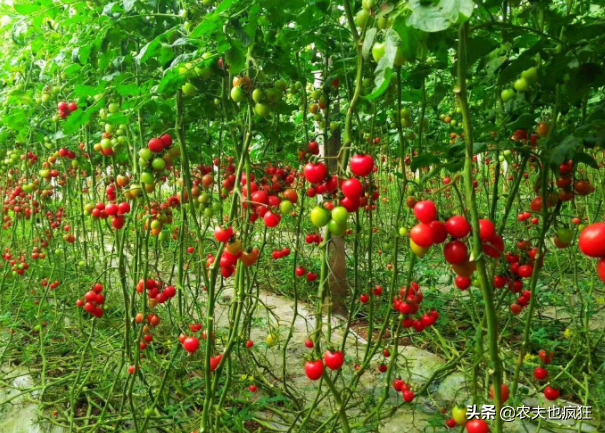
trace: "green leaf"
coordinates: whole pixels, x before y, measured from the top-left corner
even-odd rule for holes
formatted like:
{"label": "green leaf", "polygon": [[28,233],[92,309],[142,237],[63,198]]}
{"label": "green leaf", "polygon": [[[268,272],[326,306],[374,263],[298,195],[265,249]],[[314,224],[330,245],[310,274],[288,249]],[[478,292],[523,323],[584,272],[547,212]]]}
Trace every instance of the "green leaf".
{"label": "green leaf", "polygon": [[234,2],[234,0],[224,0],[218,5],[216,10],[215,13],[216,14],[220,14],[228,10],[230,7]]}
{"label": "green leaf", "polygon": [[207,15],[199,25],[194,28],[190,35],[191,38],[199,38],[205,36],[218,30],[221,28],[223,23],[219,15],[224,12],[228,10],[232,4],[233,4],[234,0],[224,0],[217,6],[216,10],[212,13]]}
{"label": "green leaf", "polygon": [[70,114],[66,121],[63,125],[63,130],[66,134],[70,134],[74,133],[82,126],[89,122],[91,118],[95,113],[99,111],[102,106],[104,106],[104,102],[103,97],[94,104],[85,110],[80,109]]}
{"label": "green leaf", "polygon": [[236,45],[232,45],[232,47],[226,52],[225,57],[226,61],[229,66],[231,73],[235,75],[242,71],[245,67],[245,62],[246,60],[244,51],[240,47]]}
{"label": "green leaf", "polygon": [[478,60],[492,51],[500,45],[494,40],[483,37],[475,37],[468,40],[467,54],[467,62],[468,66],[472,66]]}
{"label": "green leaf", "polygon": [[124,9],[126,12],[130,12],[134,7],[135,4],[137,0],[122,0],[122,4]]}
{"label": "green leaf", "polygon": [[512,130],[520,129],[525,130],[529,129],[535,125],[535,116],[529,113],[525,113],[520,115],[516,120],[508,124],[507,127]]}
{"label": "green leaf", "polygon": [[129,84],[125,85],[118,85],[116,89],[121,96],[128,96],[137,95],[139,94],[141,89],[139,85],[133,84]]}
{"label": "green leaf", "polygon": [[371,29],[367,31],[363,42],[362,50],[362,54],[363,58],[367,60],[369,57],[374,41],[377,32],[377,28],[371,28]]}
{"label": "green leaf", "polygon": [[74,92],[77,97],[90,97],[100,93],[101,90],[97,87],[90,86],[86,85],[78,85],[74,88]]}
{"label": "green leaf", "polygon": [[151,41],[141,48],[139,54],[135,57],[135,61],[139,64],[143,63],[150,58],[154,57],[158,54],[160,46],[161,46],[161,42],[168,32],[169,33],[171,29],[159,35]]}
{"label": "green leaf", "polygon": [[7,104],[17,104],[30,105],[32,101],[32,97],[30,93],[24,90],[19,90],[15,89],[10,92],[6,101]]}
{"label": "green leaf", "polygon": [[31,15],[32,13],[40,10],[40,5],[39,5],[32,3],[22,3],[18,4],[12,5],[17,13],[21,15]]}
{"label": "green leaf", "polygon": [[28,124],[28,117],[25,111],[21,110],[12,110],[15,111],[11,114],[3,117],[2,122],[9,128],[15,130],[20,130],[26,128]]}
{"label": "green leaf", "polygon": [[475,142],[474,144],[473,142],[473,155],[475,155],[486,152],[488,149],[488,148],[486,143],[479,143]]}
{"label": "green leaf", "polygon": [[559,144],[552,149],[549,160],[552,165],[558,166],[564,161],[571,159],[577,150],[581,147],[581,143],[579,139],[572,135],[569,135],[562,140]]}
{"label": "green leaf", "polygon": [[504,63],[504,67],[500,71],[497,84],[500,86],[504,85],[514,80],[521,72],[536,64],[532,57],[541,49],[544,43],[540,42],[522,53],[514,60],[508,63]]}
{"label": "green leaf", "polygon": [[407,21],[408,25],[427,32],[438,32],[446,29],[454,24],[461,23],[469,19],[475,7],[475,3],[471,0],[435,0],[431,1],[421,0],[409,0],[408,7],[412,10],[412,14],[408,16]]}
{"label": "green leaf", "polygon": [[574,161],[574,163],[583,163],[589,166],[590,167],[598,170],[599,166],[597,162],[594,158],[594,157],[582,151],[580,152],[576,152],[572,157]]}
{"label": "green leaf", "polygon": [[418,48],[419,32],[417,29],[406,24],[406,20],[402,15],[396,18],[392,28],[398,33],[400,40],[399,49],[406,60],[410,62],[415,60]]}
{"label": "green leaf", "polygon": [[437,155],[430,153],[423,153],[413,158],[410,167],[412,171],[415,171],[422,167],[423,167],[439,163],[441,159]]}
{"label": "green leaf", "polygon": [[367,100],[373,100],[383,94],[389,86],[393,73],[394,62],[397,52],[398,47],[401,41],[397,32],[391,29],[387,29],[385,37],[385,54],[378,63],[375,73],[375,87],[371,94],[364,97]]}

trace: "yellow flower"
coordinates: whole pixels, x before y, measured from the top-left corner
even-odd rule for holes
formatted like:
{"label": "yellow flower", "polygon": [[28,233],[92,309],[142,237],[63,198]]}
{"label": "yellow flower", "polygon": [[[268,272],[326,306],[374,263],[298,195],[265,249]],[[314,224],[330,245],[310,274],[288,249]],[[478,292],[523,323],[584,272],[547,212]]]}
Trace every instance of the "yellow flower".
{"label": "yellow flower", "polygon": [[537,358],[536,355],[534,355],[530,353],[526,353],[524,359],[524,361],[532,361],[536,359]]}
{"label": "yellow flower", "polygon": [[570,339],[572,335],[572,331],[568,328],[566,328],[564,332],[564,336],[566,339]]}
{"label": "yellow flower", "polygon": [[596,300],[597,304],[602,305],[604,302],[605,304],[605,297],[599,296],[601,297],[596,297]]}
{"label": "yellow flower", "polygon": [[240,377],[241,382],[242,381],[245,381],[247,379],[247,375],[246,374],[242,374]]}

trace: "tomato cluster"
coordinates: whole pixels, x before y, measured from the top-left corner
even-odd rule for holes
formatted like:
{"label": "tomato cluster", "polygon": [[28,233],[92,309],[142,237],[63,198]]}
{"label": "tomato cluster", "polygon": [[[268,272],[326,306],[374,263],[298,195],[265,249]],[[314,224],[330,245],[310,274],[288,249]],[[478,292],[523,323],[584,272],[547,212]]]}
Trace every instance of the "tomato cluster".
{"label": "tomato cluster", "polygon": [[80,307],[84,307],[85,311],[90,314],[97,318],[103,317],[104,311],[102,306],[105,302],[105,298],[103,294],[103,287],[99,282],[93,285],[92,289],[85,294],[84,299],[85,300],[79,299],[76,302],[76,306],[80,308]]}
{"label": "tomato cluster", "polygon": [[171,285],[166,286],[160,281],[149,278],[146,282],[144,279],[139,280],[136,287],[136,291],[139,293],[143,293],[146,289],[148,297],[151,301],[151,305],[152,307],[158,304],[162,304],[176,296],[176,290],[175,286]]}
{"label": "tomato cluster", "polygon": [[72,113],[78,109],[77,104],[73,101],[68,103],[65,101],[61,101],[57,104],[58,114],[61,119],[65,119],[66,118]]}

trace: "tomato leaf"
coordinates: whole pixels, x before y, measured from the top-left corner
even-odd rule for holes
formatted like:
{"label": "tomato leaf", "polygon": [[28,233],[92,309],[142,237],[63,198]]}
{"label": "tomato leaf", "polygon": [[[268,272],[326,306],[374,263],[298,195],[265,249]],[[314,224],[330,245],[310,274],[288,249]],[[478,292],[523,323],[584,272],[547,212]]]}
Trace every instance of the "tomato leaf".
{"label": "tomato leaf", "polygon": [[572,157],[575,163],[583,163],[589,166],[590,167],[598,170],[599,166],[597,162],[594,158],[594,157],[582,151],[578,152],[576,152]]}
{"label": "tomato leaf", "polygon": [[541,50],[544,43],[540,42],[522,53],[515,59],[508,62],[504,62],[498,78],[497,84],[500,86],[504,85],[514,80],[522,72],[535,64],[533,57],[537,52]]}
{"label": "tomato leaf", "polygon": [[398,47],[401,42],[398,33],[391,29],[388,29],[385,36],[385,53],[378,63],[375,73],[375,87],[371,94],[365,96],[364,99],[369,100],[373,100],[382,95],[389,86],[393,73],[394,63]]}
{"label": "tomato leaf", "polygon": [[362,49],[362,54],[363,58],[367,60],[369,57],[374,41],[377,32],[377,28],[371,28],[371,29],[367,31],[363,42]]}
{"label": "tomato leaf", "polygon": [[432,153],[423,153],[413,158],[410,167],[412,171],[415,171],[422,167],[423,167],[439,163],[441,159],[436,155]]}
{"label": "tomato leaf", "polygon": [[412,14],[407,18],[407,23],[411,26],[427,32],[438,32],[446,29],[454,24],[461,23],[469,19],[473,12],[475,4],[472,0],[435,0],[431,2],[420,0],[409,0],[408,7],[412,10]]}
{"label": "tomato leaf", "polygon": [[399,49],[408,63],[409,62],[414,61],[416,57],[418,47],[419,35],[420,32],[415,28],[407,25],[405,18],[402,16],[398,16],[395,21],[392,28],[397,32],[400,40]]}
{"label": "tomato leaf", "polygon": [[569,135],[562,140],[559,144],[552,149],[549,160],[552,165],[558,166],[564,161],[571,159],[577,150],[581,147],[581,143],[579,139],[572,135]]}
{"label": "tomato leaf", "polygon": [[508,124],[507,127],[512,130],[519,130],[517,129],[527,130],[536,124],[535,120],[535,116],[529,113],[525,113],[520,115],[516,120]]}

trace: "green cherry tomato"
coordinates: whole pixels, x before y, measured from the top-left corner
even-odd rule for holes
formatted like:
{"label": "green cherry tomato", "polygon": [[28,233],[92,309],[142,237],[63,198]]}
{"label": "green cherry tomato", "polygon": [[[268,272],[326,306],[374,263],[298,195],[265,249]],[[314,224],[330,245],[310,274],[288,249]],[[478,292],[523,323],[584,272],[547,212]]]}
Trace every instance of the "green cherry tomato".
{"label": "green cherry tomato", "polygon": [[501,97],[503,102],[505,103],[511,100],[515,97],[515,93],[513,89],[504,89],[501,93]]}
{"label": "green cherry tomato", "polygon": [[293,207],[292,203],[288,200],[282,200],[280,204],[280,210],[283,215],[287,215],[291,213],[293,209]]}
{"label": "green cherry tomato", "polygon": [[343,223],[339,223],[332,219],[328,222],[327,228],[328,226],[328,229],[333,235],[338,236],[343,236],[345,233],[347,228],[346,221]]}
{"label": "green cherry tomato", "polygon": [[465,425],[467,422],[467,412],[465,408],[460,408],[462,407],[455,406],[452,410],[452,416],[456,423],[457,424],[461,426]]}
{"label": "green cherry tomato", "polygon": [[569,229],[563,228],[561,228],[557,230],[557,236],[561,242],[565,244],[569,244],[572,242],[574,235],[573,231]]}
{"label": "green cherry tomato", "polygon": [[155,158],[152,162],[152,167],[157,171],[163,171],[165,168],[165,163],[164,159],[160,158]]}
{"label": "green cherry tomato", "polygon": [[261,117],[267,117],[270,113],[270,108],[268,104],[262,103],[256,103],[254,109],[255,113]]}
{"label": "green cherry tomato", "polygon": [[338,206],[333,209],[331,213],[332,220],[336,221],[336,223],[341,224],[342,224],[346,223],[348,216],[348,211],[342,206]]}
{"label": "green cherry tomato", "polygon": [[265,99],[265,92],[263,92],[263,90],[257,88],[257,89],[254,90],[252,94],[252,99],[255,101],[253,102],[259,103],[263,102]]}
{"label": "green cherry tomato", "polygon": [[521,77],[525,79],[530,84],[537,82],[538,78],[538,71],[536,67],[531,67],[521,73]]}
{"label": "green cherry tomato", "polygon": [[318,228],[323,227],[328,224],[331,218],[329,211],[319,206],[317,206],[312,209],[310,217],[313,224]]}
{"label": "green cherry tomato", "polygon": [[242,102],[245,100],[246,96],[244,91],[241,87],[237,86],[239,87],[233,87],[231,91],[231,98],[236,102]]}
{"label": "green cherry tomato", "polygon": [[196,92],[196,87],[191,83],[185,83],[182,87],[182,91],[185,96],[193,96]]}
{"label": "green cherry tomato", "polygon": [[517,79],[514,83],[514,88],[519,92],[525,92],[529,90],[530,84],[525,78],[519,78],[521,79]]}
{"label": "green cherry tomato", "polygon": [[372,48],[372,55],[375,62],[379,62],[379,61],[384,55],[386,51],[386,44],[383,42],[375,42]]}

